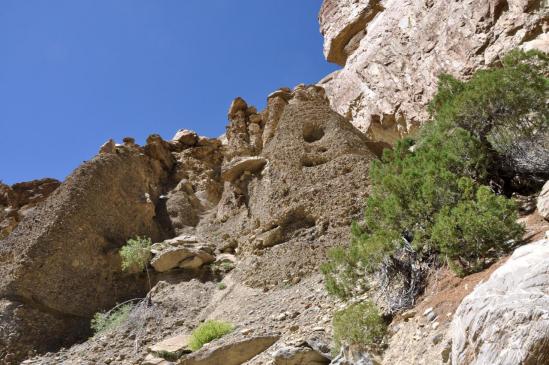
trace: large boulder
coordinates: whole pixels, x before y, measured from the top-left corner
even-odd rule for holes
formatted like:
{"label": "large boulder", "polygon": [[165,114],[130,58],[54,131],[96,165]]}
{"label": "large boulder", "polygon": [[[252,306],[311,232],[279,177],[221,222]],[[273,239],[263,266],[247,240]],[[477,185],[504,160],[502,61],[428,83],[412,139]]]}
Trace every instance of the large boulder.
{"label": "large boulder", "polygon": [[116,302],[144,294],[146,288],[144,276],[131,276],[122,272],[118,250],[129,238],[137,235],[148,236],[158,241],[164,238],[165,232],[156,215],[157,203],[167,176],[165,161],[159,161],[144,154],[138,149],[118,147],[115,153],[101,154],[80,167],[43,202],[34,208],[8,237],[0,242],[0,304],[3,308],[0,320],[0,363],[7,364],[17,363],[31,351],[41,352],[54,350],[88,334],[89,319],[97,311],[112,307]]}
{"label": "large boulder", "polygon": [[437,76],[442,73],[449,73],[461,78],[468,76],[477,69],[497,63],[500,56],[528,41],[528,48],[546,48],[545,24],[549,10],[542,0],[459,0],[455,1],[371,0],[324,0],[319,18],[325,40],[324,53],[328,60],[345,66],[321,81],[335,110],[349,118],[355,126],[378,140],[393,142],[416,128],[419,123],[427,119],[426,105],[432,97],[436,89]]}
{"label": "large boulder", "polygon": [[246,337],[230,336],[207,344],[199,350],[189,355],[184,356],[179,362],[180,365],[239,365],[244,363],[267,349],[281,337],[275,334],[266,334],[250,337]]}
{"label": "large boulder", "polygon": [[549,316],[547,312],[549,305],[549,240],[543,240],[517,249],[506,263],[494,272],[486,282],[479,285],[462,302],[458,308],[451,324],[452,364],[549,364]]}

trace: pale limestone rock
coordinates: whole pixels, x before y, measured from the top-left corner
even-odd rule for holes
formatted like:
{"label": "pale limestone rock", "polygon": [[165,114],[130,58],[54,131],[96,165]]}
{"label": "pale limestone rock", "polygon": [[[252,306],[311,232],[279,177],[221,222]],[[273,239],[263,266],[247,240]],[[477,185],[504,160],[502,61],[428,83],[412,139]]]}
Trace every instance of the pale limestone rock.
{"label": "pale limestone rock", "polygon": [[182,358],[179,363],[181,365],[240,365],[267,349],[279,339],[279,335],[264,335],[261,336],[238,338],[231,337],[230,339],[223,339],[207,344],[201,349],[193,353]]}
{"label": "pale limestone rock", "polygon": [[392,143],[402,136],[414,131],[419,125],[428,119],[426,108],[436,89],[437,76],[442,73],[449,73],[460,78],[468,77],[473,71],[498,62],[499,57],[526,42],[530,42],[527,48],[547,49],[547,37],[545,26],[549,8],[537,0],[467,0],[445,1],[385,0],[325,0],[319,16],[321,30],[325,38],[325,54],[328,60],[344,65],[343,69],[337,71],[320,82],[325,88],[333,109],[347,117],[358,128],[376,140]]}
{"label": "pale limestone rock", "polygon": [[172,357],[180,357],[184,353],[191,352],[188,347],[190,336],[185,334],[181,334],[176,336],[166,339],[148,348],[149,352],[160,355],[168,355]]}
{"label": "pale limestone rock", "polygon": [[537,208],[540,215],[547,220],[549,220],[549,181],[547,181],[543,187],[538,197],[537,202]]}
{"label": "pale limestone rock", "polygon": [[479,285],[462,302],[455,313],[450,330],[452,341],[452,363],[477,365],[484,364],[545,364],[549,362],[549,240],[544,240],[518,248],[504,265],[496,270],[486,282]]}
{"label": "pale limestone rock", "polygon": [[172,365],[175,363],[166,360],[160,357],[150,354],[148,354],[143,361],[141,365]]}
{"label": "pale limestone rock", "polygon": [[176,133],[172,139],[172,141],[176,141],[181,143],[186,146],[193,146],[197,143],[199,138],[197,134],[193,131],[186,129],[181,129],[176,132]]}

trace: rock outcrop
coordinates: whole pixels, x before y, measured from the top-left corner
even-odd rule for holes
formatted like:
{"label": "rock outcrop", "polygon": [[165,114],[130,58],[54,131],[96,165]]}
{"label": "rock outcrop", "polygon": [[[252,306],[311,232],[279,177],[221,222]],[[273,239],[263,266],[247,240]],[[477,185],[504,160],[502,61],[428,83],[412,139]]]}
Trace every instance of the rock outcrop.
{"label": "rock outcrop", "polygon": [[231,365],[239,365],[244,363],[267,349],[279,339],[279,335],[275,334],[265,334],[260,336],[246,337],[240,337],[232,336],[208,344],[198,351],[184,357],[177,363],[181,365],[212,365],[216,364]]}
{"label": "rock outcrop", "polygon": [[46,179],[35,180],[28,182],[18,183],[11,186],[0,183],[0,240],[11,233],[22,219],[33,210],[34,207],[46,199],[61,183],[55,179],[45,178]]}
{"label": "rock outcrop", "polygon": [[324,87],[334,109],[351,120],[354,125],[374,139],[392,142],[406,134],[414,131],[419,124],[427,119],[426,106],[436,89],[437,76],[442,73],[449,73],[460,78],[466,78],[479,68],[497,64],[500,56],[524,43],[526,48],[541,48],[548,52],[547,33],[549,10],[545,1],[537,0],[460,0],[456,1],[370,0],[325,0],[319,15],[321,30],[325,38],[324,54],[330,61],[344,66],[318,83]]}
{"label": "rock outcrop", "polygon": [[159,241],[170,233],[169,227],[163,226],[157,213],[157,205],[169,175],[164,162],[150,156],[145,149],[120,146],[110,153],[104,152],[80,167],[44,201],[27,214],[14,231],[0,243],[0,306],[0,362],[7,364],[15,363],[31,351],[47,351],[72,343],[88,333],[89,319],[97,310],[113,307],[116,301],[143,294],[146,288],[144,278],[122,274],[118,248],[134,235],[145,235]]}
{"label": "rock outcrop", "polygon": [[452,353],[452,364],[544,364],[549,362],[549,316],[547,312],[549,305],[549,240],[543,240],[532,244],[518,248],[507,262],[493,273],[489,279],[475,288],[473,292],[465,298],[456,311],[451,325]]}
{"label": "rock outcrop", "polygon": [[[248,283],[255,286],[279,285],[290,276],[290,280],[298,280],[298,276],[317,269],[325,254],[326,249],[348,234],[348,226],[353,218],[360,215],[362,202],[367,193],[369,163],[376,158],[365,137],[341,116],[331,110],[321,87],[300,85],[293,90],[281,89],[269,96],[266,110],[258,114],[241,99],[234,101],[229,112],[230,123],[227,129],[227,140],[222,167],[223,191],[215,216],[206,217],[197,228],[199,233],[217,243],[219,249],[228,252],[235,250],[247,257],[260,253],[261,257],[254,265],[261,265],[261,268],[244,265],[240,272]],[[297,259],[301,267],[287,273],[278,269]]]}

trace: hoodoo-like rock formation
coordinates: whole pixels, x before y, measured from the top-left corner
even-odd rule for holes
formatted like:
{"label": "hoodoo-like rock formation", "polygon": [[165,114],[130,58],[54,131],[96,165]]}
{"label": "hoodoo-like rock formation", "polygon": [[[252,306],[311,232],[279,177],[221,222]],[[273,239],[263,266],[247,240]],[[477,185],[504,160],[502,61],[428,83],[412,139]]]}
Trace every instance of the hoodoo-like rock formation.
{"label": "hoodoo-like rock formation", "polygon": [[369,134],[373,139],[392,142],[413,130],[427,118],[426,106],[436,89],[437,76],[442,73],[448,73],[464,79],[477,69],[496,64],[502,55],[523,44],[528,48],[549,49],[546,34],[549,18],[549,8],[545,0],[461,0],[455,1],[433,0],[324,0],[320,14],[321,30],[325,38],[324,54],[329,61],[339,64],[344,67],[319,82],[325,88],[331,104],[336,111],[345,116],[360,130]]}

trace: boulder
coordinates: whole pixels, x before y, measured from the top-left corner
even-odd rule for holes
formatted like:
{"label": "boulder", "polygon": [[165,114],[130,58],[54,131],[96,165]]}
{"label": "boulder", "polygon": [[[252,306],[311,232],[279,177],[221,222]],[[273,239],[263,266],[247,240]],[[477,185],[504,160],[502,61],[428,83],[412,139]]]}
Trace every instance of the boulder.
{"label": "boulder", "polygon": [[149,352],[159,356],[172,359],[181,357],[182,354],[192,352],[188,347],[190,336],[185,334],[181,334],[176,336],[166,339],[148,348]]}
{"label": "boulder", "polygon": [[199,138],[196,132],[189,130],[185,129],[181,129],[176,132],[176,133],[172,139],[172,141],[176,141],[181,143],[186,146],[193,146],[197,144]]}
{"label": "boulder", "polygon": [[245,172],[255,173],[260,172],[267,163],[266,159],[260,156],[251,156],[247,157],[237,157],[233,159],[227,164],[224,165],[222,171],[222,176],[223,180],[231,182],[237,179]]}
{"label": "boulder", "polygon": [[549,316],[547,312],[549,305],[549,240],[542,240],[517,249],[506,263],[495,271],[486,282],[479,285],[462,302],[455,313],[450,329],[452,344],[451,360],[453,364],[505,364],[509,365],[530,364],[549,364]]}
{"label": "boulder", "polygon": [[223,338],[205,345],[203,348],[189,355],[184,356],[179,363],[181,365],[241,365],[267,349],[279,339],[279,335],[261,335],[263,336],[245,337],[231,337],[227,339]]}
{"label": "boulder", "polygon": [[537,199],[537,208],[539,213],[544,219],[549,220],[549,181],[547,181],[544,185]]}
{"label": "boulder", "polygon": [[329,355],[330,349],[325,342],[318,338],[314,338],[307,341],[301,341],[296,343],[283,345],[272,354],[275,365],[328,365],[331,360],[331,356]]}
{"label": "boulder", "polygon": [[169,170],[174,166],[175,160],[171,153],[171,149],[169,144],[165,141],[157,134],[153,134],[148,137],[146,141],[147,143],[144,148],[145,154],[154,159],[159,160],[165,169]]}
{"label": "boulder", "polygon": [[152,354],[148,354],[145,358],[141,364],[142,365],[174,365],[174,363],[163,358]]}
{"label": "boulder", "polygon": [[330,365],[379,365],[380,363],[374,359],[368,352],[356,346],[343,346],[339,353],[330,363]]}
{"label": "boulder", "polygon": [[116,151],[116,144],[114,140],[112,139],[110,139],[107,141],[100,147],[99,154],[104,154],[115,153]]}
{"label": "boulder", "polygon": [[215,261],[215,258],[212,254],[212,249],[207,245],[188,241],[194,240],[194,236],[181,236],[177,238],[159,243],[153,244],[151,251],[154,255],[151,264],[156,272],[165,272],[178,267],[186,269],[197,269],[204,265]]}

